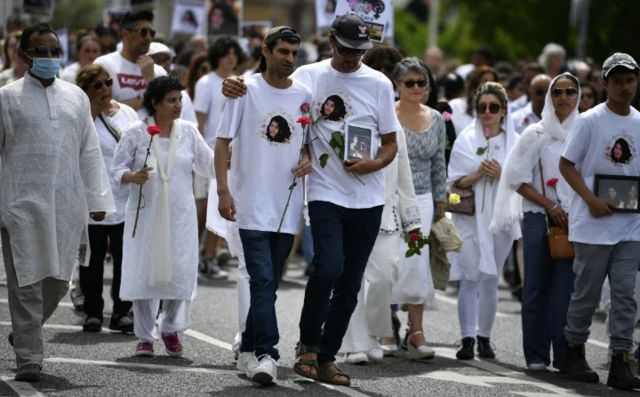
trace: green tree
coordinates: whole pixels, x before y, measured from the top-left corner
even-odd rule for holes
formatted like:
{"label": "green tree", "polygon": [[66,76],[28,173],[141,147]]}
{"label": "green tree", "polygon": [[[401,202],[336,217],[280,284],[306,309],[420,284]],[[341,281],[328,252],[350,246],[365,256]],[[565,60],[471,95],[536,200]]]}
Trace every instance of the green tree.
{"label": "green tree", "polygon": [[93,28],[102,23],[102,12],[104,4],[103,0],[56,0],[52,21],[49,22],[54,29],[59,29],[68,28],[70,33],[78,29],[85,28]]}

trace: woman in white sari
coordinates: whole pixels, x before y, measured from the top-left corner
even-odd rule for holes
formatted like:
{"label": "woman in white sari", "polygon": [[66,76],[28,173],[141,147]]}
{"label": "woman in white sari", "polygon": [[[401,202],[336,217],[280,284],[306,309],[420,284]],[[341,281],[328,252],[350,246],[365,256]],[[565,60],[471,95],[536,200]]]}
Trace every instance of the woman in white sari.
{"label": "woman in white sari", "polygon": [[[198,247],[196,210],[193,192],[192,170],[204,178],[214,178],[213,153],[204,140],[195,125],[179,118],[181,113],[182,84],[176,77],[160,77],[151,81],[144,95],[143,104],[150,115],[147,119],[134,123],[123,135],[115,152],[111,174],[114,185],[130,184],[130,192],[125,214],[124,247],[121,298],[133,301],[135,334],[138,338],[136,356],[154,356],[153,344],[158,338],[155,322],[160,300],[163,300],[163,311],[159,321],[159,330],[168,354],[172,356],[180,356],[183,352],[177,333],[186,330],[189,325],[189,304],[195,298],[198,268]],[[148,126],[158,126],[161,132],[153,138],[148,131]],[[142,169],[149,146],[151,151],[148,166]],[[141,191],[143,196],[140,203],[139,218],[136,214]]]}
{"label": "woman in white sari", "polygon": [[514,241],[521,236],[517,218],[497,234],[489,231],[490,222],[493,215],[495,198],[501,176],[502,166],[518,138],[511,120],[506,92],[499,84],[490,82],[479,88],[474,101],[477,117],[458,137],[452,151],[448,171],[448,184],[460,189],[472,189],[474,193],[475,215],[454,214],[452,219],[463,241],[461,253],[450,253],[449,258],[452,266],[450,280],[460,280],[458,303],[458,313],[462,335],[462,345],[457,354],[457,359],[466,360],[474,358],[474,347],[477,337],[479,357],[495,358],[490,341],[491,332],[497,311],[498,299],[498,279]]}
{"label": "woman in white sari", "polygon": [[[523,222],[524,262],[525,266],[522,310],[523,346],[527,367],[532,370],[546,370],[551,363],[550,350],[553,345],[553,366],[557,368],[564,355],[566,342],[564,336],[568,308],[574,287],[573,259],[551,259],[547,234],[547,215],[550,224],[555,224],[567,230],[568,224],[567,211],[572,190],[559,171],[559,163],[566,139],[573,123],[578,115],[580,88],[577,78],[566,72],[553,80],[547,93],[541,122],[528,126],[508,156],[499,186],[496,207],[491,226],[491,230],[496,232],[524,217]],[[555,189],[549,185],[556,179]]]}

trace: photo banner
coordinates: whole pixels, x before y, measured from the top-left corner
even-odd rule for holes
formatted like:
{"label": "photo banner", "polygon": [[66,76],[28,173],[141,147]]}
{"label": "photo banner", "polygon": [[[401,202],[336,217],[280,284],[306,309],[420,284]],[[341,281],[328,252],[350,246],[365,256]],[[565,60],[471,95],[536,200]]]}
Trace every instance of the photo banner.
{"label": "photo banner", "polygon": [[212,36],[226,35],[235,36],[240,36],[241,32],[240,30],[243,12],[243,0],[209,0],[207,11],[207,35]]}
{"label": "photo banner", "polygon": [[49,20],[53,17],[53,13],[55,5],[55,0],[22,0],[22,12],[33,16],[37,18],[41,21]]}
{"label": "photo banner", "polygon": [[205,23],[206,17],[204,4],[201,2],[195,2],[191,0],[181,0],[175,4],[170,34],[171,37],[189,37],[200,33],[204,30],[202,28]]}
{"label": "photo banner", "polygon": [[316,18],[317,34],[319,38],[327,38],[329,34],[331,25],[336,15],[343,15],[349,13],[358,15],[365,21],[370,30],[370,39],[375,42],[381,43],[385,41],[393,42],[393,11],[391,0],[316,0]]}

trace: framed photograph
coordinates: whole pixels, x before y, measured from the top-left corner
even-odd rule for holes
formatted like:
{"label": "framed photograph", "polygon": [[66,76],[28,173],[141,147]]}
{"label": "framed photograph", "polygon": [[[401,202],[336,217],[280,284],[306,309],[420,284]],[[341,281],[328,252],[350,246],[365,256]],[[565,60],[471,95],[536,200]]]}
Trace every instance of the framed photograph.
{"label": "framed photograph", "polygon": [[630,176],[595,174],[594,192],[598,197],[614,204],[618,207],[614,212],[633,213],[640,213],[638,202],[638,193],[640,189],[640,177]]}
{"label": "framed photograph", "polygon": [[365,158],[368,159],[374,158],[372,148],[373,136],[373,132],[370,128],[346,122],[344,125],[344,135],[345,147],[344,160],[359,159]]}

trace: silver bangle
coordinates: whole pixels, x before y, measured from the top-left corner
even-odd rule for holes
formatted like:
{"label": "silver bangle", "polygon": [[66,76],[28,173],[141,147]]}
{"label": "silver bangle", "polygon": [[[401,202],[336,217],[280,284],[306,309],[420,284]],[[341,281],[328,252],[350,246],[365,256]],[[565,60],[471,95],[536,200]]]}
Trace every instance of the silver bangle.
{"label": "silver bangle", "polygon": [[556,204],[551,208],[553,209],[549,210],[549,213],[553,212],[557,207],[558,209],[558,206],[560,205]]}

